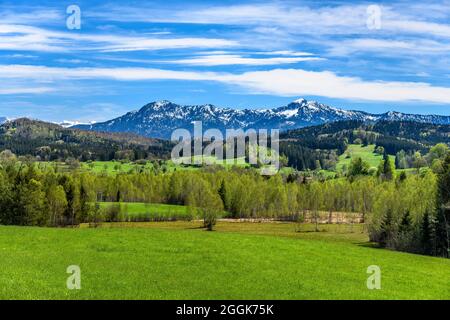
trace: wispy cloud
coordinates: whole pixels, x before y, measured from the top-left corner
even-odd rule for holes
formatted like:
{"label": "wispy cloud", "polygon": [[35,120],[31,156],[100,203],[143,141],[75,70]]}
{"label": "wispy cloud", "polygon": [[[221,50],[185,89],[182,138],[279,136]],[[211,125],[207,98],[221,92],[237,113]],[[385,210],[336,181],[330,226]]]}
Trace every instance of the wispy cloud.
{"label": "wispy cloud", "polygon": [[[82,30],[67,30],[65,26],[66,13],[64,5],[49,4],[49,8],[22,6],[18,4],[13,6],[0,5],[0,51],[4,60],[0,66],[0,92],[4,99],[13,99],[15,95],[29,95],[33,100],[38,93],[52,105],[55,96],[73,96],[82,90],[87,101],[97,101],[102,94],[108,100],[112,93],[125,100],[142,99],[149,92],[145,89],[149,81],[160,81],[157,85],[161,93],[175,100],[180,94],[173,86],[180,85],[181,91],[192,89],[174,81],[192,82],[209,97],[225,96],[230,93],[282,96],[312,95],[346,100],[351,107],[352,100],[378,101],[380,108],[384,108],[384,102],[423,101],[444,104],[450,104],[450,83],[445,74],[450,64],[450,0],[438,0],[422,4],[409,1],[381,2],[381,30],[367,29],[367,5],[373,3],[359,2],[351,4],[341,1],[312,2],[284,1],[261,2],[241,1],[226,5],[213,2],[179,2],[168,5],[164,1],[140,2],[127,6],[114,2],[99,6],[94,2],[81,2]],[[265,97],[252,96],[248,98],[264,102]],[[239,106],[236,96],[226,97]],[[127,85],[119,81],[134,81],[133,85]]]}
{"label": "wispy cloud", "polygon": [[52,103],[48,103],[44,104],[20,99],[19,100],[9,101],[0,101],[0,107],[1,113],[8,109],[8,115],[13,118],[22,117],[26,117],[38,119],[45,119],[49,121],[63,122],[63,120],[72,122],[85,123],[108,120],[122,114],[123,110],[127,110],[127,107],[119,104],[102,102],[84,103],[69,101],[65,100]]}
{"label": "wispy cloud", "polygon": [[367,81],[357,77],[350,77],[340,76],[332,72],[326,71],[318,72],[295,69],[275,69],[267,71],[248,72],[240,75],[230,77],[230,84],[234,81],[243,87],[259,93],[272,94],[284,96],[309,95],[353,100],[397,102],[406,101],[423,101],[439,103],[450,103],[450,87],[444,87],[434,86],[427,83],[419,82],[383,81]]}
{"label": "wispy cloud", "polygon": [[398,56],[399,54],[414,55],[421,54],[434,55],[447,54],[450,50],[450,43],[440,42],[434,40],[422,39],[391,40],[367,38],[360,38],[358,39],[352,39],[339,41],[339,42],[330,40],[328,44],[331,48],[329,53],[333,55],[342,56],[348,55],[357,52],[376,52],[385,55]]}
{"label": "wispy cloud", "polygon": [[0,5],[0,19],[1,23],[6,24],[21,24],[25,23],[31,25],[38,25],[56,23],[63,23],[65,20],[64,11],[56,9],[40,7],[33,7],[27,6],[23,7],[19,6],[14,6]]}
{"label": "wispy cloud", "polygon": [[240,55],[224,54],[219,55],[204,55],[199,57],[195,57],[184,59],[165,61],[161,62],[180,64],[196,66],[211,66],[234,65],[239,65],[260,66],[271,65],[290,64],[307,61],[312,61],[323,60],[322,58],[314,57],[281,57],[259,58],[244,57]]}
{"label": "wispy cloud", "polygon": [[19,86],[15,87],[4,87],[0,88],[0,95],[8,95],[27,94],[39,94],[48,93],[53,91],[56,89],[49,87],[28,87]]}
{"label": "wispy cloud", "polygon": [[56,52],[91,51],[107,52],[130,51],[158,50],[163,49],[202,48],[211,48],[232,47],[237,45],[237,41],[215,38],[193,37],[178,37],[166,38],[150,36],[136,36],[101,34],[91,34],[53,31],[32,26],[24,25],[0,24],[0,50],[29,51]]}
{"label": "wispy cloud", "polygon": [[[137,8],[125,6],[117,6],[104,10],[88,11],[88,16],[108,21],[125,22],[166,23],[231,26],[241,28],[235,33],[231,27],[225,34],[229,37],[248,47],[262,47],[282,50],[288,46],[305,43],[311,43],[320,48],[334,47],[327,54],[341,56],[355,51],[376,54],[380,52],[394,54],[399,53],[401,41],[408,55],[419,54],[433,54],[447,50],[450,43],[450,3],[429,3],[429,7],[400,2],[379,5],[381,12],[381,30],[372,30],[367,28],[368,14],[368,4],[325,4],[321,6],[294,2],[260,3],[227,5],[203,4],[188,5],[181,10],[174,8],[161,9],[150,6]],[[365,41],[374,40],[366,48],[362,42],[351,41],[359,38]],[[376,40],[380,46],[375,48]]]}
{"label": "wispy cloud", "polygon": [[[368,16],[367,10],[368,4],[346,5],[328,5],[320,7],[313,7],[290,2],[280,2],[262,3],[244,4],[227,6],[207,5],[202,6],[194,5],[184,10],[152,8],[136,8],[124,6],[119,6],[105,10],[89,11],[88,16],[111,21],[205,24],[211,24],[277,27],[294,34],[369,34],[373,32],[367,28],[366,24]],[[428,7],[410,9],[411,4],[393,3],[389,5],[380,5],[383,32],[398,32],[428,34],[450,37],[450,28],[447,24],[424,20],[433,18],[435,16],[424,14]],[[450,10],[444,5],[434,5],[436,11],[440,12],[441,18],[450,17]]]}
{"label": "wispy cloud", "polygon": [[437,86],[422,82],[376,81],[369,81],[356,77],[349,77],[341,76],[329,71],[316,72],[299,69],[275,69],[264,71],[245,72],[240,74],[207,72],[183,71],[143,68],[59,68],[40,66],[14,65],[2,65],[0,69],[0,78],[9,79],[26,79],[66,80],[89,79],[111,79],[121,81],[168,80],[213,81],[241,87],[250,93],[259,94],[268,94],[284,96],[310,95],[344,99],[352,99],[370,101],[423,101],[439,103],[450,103],[450,88]]}

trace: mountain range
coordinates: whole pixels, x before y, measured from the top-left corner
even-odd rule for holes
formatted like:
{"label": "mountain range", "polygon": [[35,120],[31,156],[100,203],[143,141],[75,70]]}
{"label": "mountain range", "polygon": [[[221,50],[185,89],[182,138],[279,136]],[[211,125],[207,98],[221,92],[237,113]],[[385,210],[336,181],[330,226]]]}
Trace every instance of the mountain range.
{"label": "mountain range", "polygon": [[192,132],[193,128],[193,121],[202,121],[204,130],[215,128],[223,132],[227,129],[273,129],[288,130],[331,122],[350,120],[370,121],[376,122],[381,120],[392,121],[412,121],[424,123],[443,124],[450,124],[450,116],[408,114],[392,111],[380,114],[374,114],[361,111],[339,109],[320,103],[303,99],[298,99],[285,106],[271,109],[237,109],[217,107],[211,104],[201,105],[179,105],[166,100],[149,103],[138,110],[129,112],[122,116],[108,121],[92,124],[73,126],[77,128],[87,130],[111,132],[127,132],[149,137],[169,139],[174,130],[180,128],[186,129]]}

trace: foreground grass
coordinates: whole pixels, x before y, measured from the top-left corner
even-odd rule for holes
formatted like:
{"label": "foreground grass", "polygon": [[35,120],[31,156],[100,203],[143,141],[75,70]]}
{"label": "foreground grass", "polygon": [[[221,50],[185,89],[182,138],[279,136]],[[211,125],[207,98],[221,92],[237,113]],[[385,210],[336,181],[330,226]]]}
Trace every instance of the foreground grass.
{"label": "foreground grass", "polygon": [[[219,223],[215,232],[200,230],[198,222],[176,222],[172,223],[147,223],[106,225],[101,228],[57,229],[25,227],[0,227],[0,299],[211,299],[411,299],[450,299],[450,260],[396,252],[372,248],[365,243],[366,236],[356,226],[351,233],[345,226],[322,227],[323,232],[315,233],[307,226],[296,232],[293,224],[281,223]],[[70,265],[80,265],[82,274],[82,290],[66,290],[66,268]],[[382,271],[382,290],[368,290],[366,286],[366,270],[369,265],[379,265]]]}

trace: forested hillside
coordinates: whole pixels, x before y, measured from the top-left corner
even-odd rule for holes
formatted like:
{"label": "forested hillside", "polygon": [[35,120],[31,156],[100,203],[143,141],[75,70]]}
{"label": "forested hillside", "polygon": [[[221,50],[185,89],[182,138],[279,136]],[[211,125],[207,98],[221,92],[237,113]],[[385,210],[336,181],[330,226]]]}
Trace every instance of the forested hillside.
{"label": "forested hillside", "polygon": [[[368,123],[360,121],[341,121],[284,132],[280,133],[280,153],[283,157],[283,164],[301,171],[322,169],[331,170],[336,170],[340,157],[351,144],[359,144],[363,146],[373,145],[379,154],[387,153],[396,157],[396,168],[408,168],[427,165],[431,167],[433,158],[428,164],[423,158],[436,143],[450,144],[450,125],[437,125],[417,122],[399,121],[381,121]],[[48,161],[74,159],[81,161],[97,160],[104,161],[114,160],[169,159],[173,144],[166,140],[152,139],[127,133],[114,133],[87,131],[76,129],[64,128],[57,125],[28,119],[19,119],[0,125],[0,151],[8,150],[19,156],[31,156],[35,160]],[[209,143],[204,142],[204,148]]]}
{"label": "forested hillside", "polygon": [[110,133],[85,131],[77,129],[64,128],[59,125],[23,118],[8,122],[0,126],[0,150],[9,150],[19,156],[33,156],[43,161],[66,160],[70,158],[74,158],[82,161],[97,160],[106,161],[114,159],[121,159],[134,160],[148,158],[167,158],[170,153],[171,145],[168,141],[147,138],[131,134],[121,133]]}
{"label": "forested hillside", "polygon": [[382,147],[384,152],[393,155],[402,152],[412,155],[416,152],[424,154],[434,145],[438,143],[450,144],[450,125],[439,125],[405,121],[380,121],[371,123],[359,121],[343,121],[288,131],[280,134],[280,153],[285,155],[288,159],[288,165],[300,170],[313,169],[334,169],[337,163],[339,155],[344,153],[348,144],[376,145],[376,148]]}

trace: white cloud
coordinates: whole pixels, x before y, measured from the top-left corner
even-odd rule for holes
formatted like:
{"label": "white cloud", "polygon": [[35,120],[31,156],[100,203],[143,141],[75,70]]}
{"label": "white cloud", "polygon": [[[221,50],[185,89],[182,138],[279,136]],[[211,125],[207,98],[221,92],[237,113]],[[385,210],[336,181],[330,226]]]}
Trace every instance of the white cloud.
{"label": "white cloud", "polygon": [[64,22],[65,16],[62,14],[63,10],[58,10],[47,8],[37,8],[21,7],[17,6],[13,7],[0,6],[0,21],[5,24],[20,24],[25,22],[28,24],[42,24],[55,23],[63,21]]}
{"label": "white cloud", "polygon": [[107,45],[100,47],[100,51],[107,52],[132,51],[154,50],[165,49],[197,48],[212,48],[236,46],[238,42],[223,39],[201,38],[175,38],[167,39],[159,38],[149,39],[141,37],[117,37],[115,38],[109,39],[112,44]]}
{"label": "white cloud", "polygon": [[113,103],[104,102],[92,103],[84,103],[79,101],[67,100],[51,102],[42,104],[20,99],[11,99],[11,101],[4,101],[5,99],[0,101],[0,109],[3,116],[7,116],[11,118],[26,117],[51,121],[58,123],[62,122],[62,119],[70,119],[69,121],[84,123],[103,121],[122,115],[124,111],[128,110],[129,106],[125,106]]}
{"label": "white cloud", "polygon": [[83,79],[111,79],[125,81],[154,80],[170,79],[175,80],[208,80],[216,74],[210,73],[189,72],[166,70],[146,68],[67,68],[25,65],[0,65],[0,79],[16,79],[40,81],[72,80]]}
{"label": "white cloud", "polygon": [[[346,5],[324,5],[320,7],[310,7],[297,3],[271,2],[273,3],[261,3],[220,6],[209,5],[185,7],[181,10],[171,8],[166,10],[162,9],[145,7],[136,8],[123,6],[87,12],[88,16],[111,21],[173,23],[204,24],[215,24],[249,26],[263,27],[263,32],[280,28],[293,34],[370,34],[374,32],[366,27],[366,23],[368,16],[367,10],[368,4]],[[450,17],[450,10],[447,6],[441,5],[415,7],[410,4],[392,3],[388,5],[381,5],[382,32],[395,32],[423,34],[450,37],[450,25],[443,23],[438,23],[431,20],[437,15],[433,14],[427,14],[427,10],[431,12],[439,12],[441,20]]]}
{"label": "white cloud", "polygon": [[53,89],[55,88],[45,87],[3,87],[1,88],[0,89],[0,95],[6,95],[27,94],[40,94],[47,93],[55,90]]}
{"label": "white cloud", "polygon": [[312,56],[313,54],[314,53],[299,51],[283,50],[279,50],[277,51],[259,52],[258,53],[258,54],[267,55],[273,55],[292,56]]}
{"label": "white cloud", "polygon": [[212,24],[279,27],[297,29],[297,33],[309,32],[313,29],[317,31],[331,31],[334,27],[339,26],[348,28],[354,26],[365,27],[367,6],[343,6],[312,9],[305,6],[291,6],[280,3],[264,3],[247,5],[213,6],[207,5],[203,7],[193,6],[179,10],[173,8],[165,10],[152,8],[113,7],[108,10],[95,10],[86,13],[90,17],[112,21],[141,22],[176,23],[203,24]]}
{"label": "white cloud", "polygon": [[240,55],[224,54],[218,55],[205,55],[198,57],[183,59],[168,61],[161,61],[164,62],[197,66],[211,66],[234,65],[240,65],[259,66],[270,65],[289,64],[307,61],[324,60],[317,57],[281,57],[259,58],[254,58],[244,57]]}
{"label": "white cloud", "polygon": [[441,103],[450,103],[450,88],[434,86],[426,83],[412,82],[386,81],[366,81],[356,77],[344,77],[328,71],[318,72],[308,71],[296,69],[274,69],[276,70],[265,71],[249,72],[229,78],[230,83],[234,81],[241,86],[260,93],[272,94],[285,96],[306,95],[311,95],[354,100],[379,101],[401,102],[404,101],[423,101]]}
{"label": "white cloud", "polygon": [[445,24],[423,21],[406,20],[396,19],[390,19],[392,20],[383,21],[383,28],[394,31],[405,33],[427,34],[431,35],[445,37],[450,37],[450,26]]}
{"label": "white cloud", "polygon": [[[160,23],[175,23],[236,26],[240,29],[228,28],[224,32],[229,38],[236,39],[243,46],[268,50],[281,51],[285,48],[307,43],[321,49],[332,46],[328,53],[332,55],[342,56],[354,52],[361,52],[392,55],[401,52],[410,55],[425,54],[446,54],[450,43],[450,3],[431,3],[425,5],[397,2],[381,5],[381,30],[371,30],[367,28],[368,15],[367,10],[369,3],[361,4],[325,4],[318,6],[310,6],[296,2],[274,2],[230,5],[214,5],[208,4],[185,5],[181,8],[130,7],[118,6],[102,10],[97,9],[87,12],[88,16],[109,21]],[[378,47],[370,45],[365,47],[362,42],[353,42],[362,37],[366,42],[369,38],[382,44]],[[400,42],[407,48],[399,48]]]}
{"label": "white cloud", "polygon": [[49,81],[87,79],[110,79],[122,81],[167,80],[214,81],[243,88],[251,93],[270,94],[281,96],[313,95],[334,98],[376,101],[400,102],[405,101],[423,101],[450,104],[450,88],[437,86],[422,82],[378,81],[369,81],[354,77],[341,76],[329,71],[308,71],[300,69],[276,69],[265,71],[244,72],[239,74],[208,72],[176,71],[170,70],[143,68],[57,68],[41,66],[13,65],[0,65],[0,79],[26,79],[30,81],[39,81],[43,79]]}
{"label": "white cloud", "polygon": [[214,38],[192,37],[167,38],[157,37],[153,35],[135,36],[100,34],[91,34],[68,32],[59,32],[31,26],[24,25],[0,24],[0,50],[31,51],[53,52],[86,51],[102,51],[106,52],[155,50],[164,49],[199,48],[210,48],[231,47],[239,45],[236,41]]}
{"label": "white cloud", "polygon": [[344,40],[338,42],[334,41],[328,41],[331,48],[329,53],[338,56],[345,56],[357,52],[376,52],[380,54],[387,55],[398,56],[400,53],[408,55],[426,54],[431,55],[436,54],[438,55],[450,53],[450,43],[445,43],[432,40],[419,39],[397,40],[374,39],[370,38],[358,38],[360,39]]}

